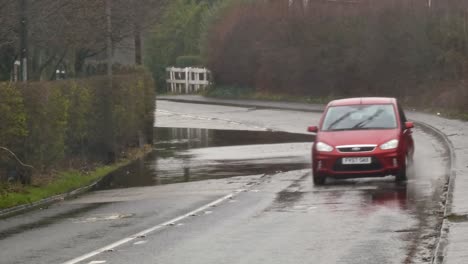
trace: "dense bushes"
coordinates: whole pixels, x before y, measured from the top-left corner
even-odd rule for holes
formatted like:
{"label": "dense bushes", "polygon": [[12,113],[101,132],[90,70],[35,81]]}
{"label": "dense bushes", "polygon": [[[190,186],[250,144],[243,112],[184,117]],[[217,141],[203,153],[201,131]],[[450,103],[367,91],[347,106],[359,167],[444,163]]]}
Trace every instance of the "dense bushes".
{"label": "dense bushes", "polygon": [[[388,1],[363,1],[358,4],[346,4],[339,1],[309,1],[308,8],[295,6],[288,8],[285,1],[263,1],[239,1],[223,11],[216,24],[212,24],[203,41],[207,65],[212,71],[217,85],[228,86],[255,87],[257,91],[275,93],[315,96],[381,95],[418,98],[430,88],[465,78],[468,72],[468,35],[467,31],[468,17],[465,1],[437,1],[431,8],[427,7],[427,1],[386,0]],[[462,102],[466,102],[466,98],[461,98]]]}
{"label": "dense bushes", "polygon": [[[149,75],[141,71],[130,74],[114,76],[111,87],[108,77],[95,77],[88,79],[84,79],[48,82],[35,82],[23,84],[0,84],[0,145],[6,146],[15,152],[25,162],[34,165],[40,172],[57,166],[67,160],[78,159],[82,161],[99,162],[111,162],[122,154],[128,147],[135,146],[151,139],[154,116],[154,86]],[[5,153],[0,153],[1,158],[5,161]]]}

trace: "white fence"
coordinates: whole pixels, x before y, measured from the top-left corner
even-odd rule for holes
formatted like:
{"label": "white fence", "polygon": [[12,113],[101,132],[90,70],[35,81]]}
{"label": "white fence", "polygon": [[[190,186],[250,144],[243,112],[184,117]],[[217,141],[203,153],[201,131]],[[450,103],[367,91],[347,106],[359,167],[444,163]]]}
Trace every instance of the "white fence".
{"label": "white fence", "polygon": [[178,68],[170,67],[165,69],[168,76],[167,83],[169,91],[173,93],[190,93],[199,91],[201,89],[205,89],[210,83],[210,71],[204,68],[190,68],[192,67],[184,68]]}

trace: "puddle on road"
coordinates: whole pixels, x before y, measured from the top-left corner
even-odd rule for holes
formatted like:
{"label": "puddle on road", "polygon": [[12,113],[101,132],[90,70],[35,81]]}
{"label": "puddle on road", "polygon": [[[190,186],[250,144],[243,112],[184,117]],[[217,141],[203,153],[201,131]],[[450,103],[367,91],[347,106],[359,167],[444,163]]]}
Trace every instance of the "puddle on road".
{"label": "puddle on road", "polygon": [[415,198],[410,194],[408,194],[408,183],[395,183],[392,175],[384,178],[370,178],[346,180],[334,180],[330,185],[319,188],[313,190],[314,193],[324,194],[330,204],[341,204],[347,202],[342,198],[354,193],[359,193],[362,197],[360,202],[362,206],[369,207],[376,207],[398,208],[402,210],[407,210],[410,203],[414,204]]}
{"label": "puddle on road", "polygon": [[156,148],[167,149],[187,149],[213,147],[261,144],[291,143],[296,142],[312,142],[315,137],[311,135],[303,134],[282,132],[260,131],[220,130],[212,129],[180,128],[155,128],[155,142]]}
{"label": "puddle on road", "polygon": [[303,211],[307,211],[308,207],[307,206],[299,205],[295,204],[297,203],[303,198],[306,193],[307,192],[294,191],[290,191],[284,190],[278,193],[277,192],[277,196],[274,202],[271,207],[265,211],[290,212]]}
{"label": "puddle on road", "polygon": [[113,173],[104,179],[97,189],[108,189],[156,185],[240,176],[272,173],[284,171],[297,170],[310,167],[310,152],[311,142],[315,139],[312,135],[281,132],[261,131],[247,131],[177,128],[155,128],[154,146],[155,150],[144,158],[133,163]]}
{"label": "puddle on road", "polygon": [[135,215],[133,214],[125,214],[117,213],[114,213],[110,214],[104,214],[94,215],[89,217],[83,218],[78,218],[73,220],[72,222],[77,224],[88,223],[92,223],[106,221],[113,221],[132,217]]}

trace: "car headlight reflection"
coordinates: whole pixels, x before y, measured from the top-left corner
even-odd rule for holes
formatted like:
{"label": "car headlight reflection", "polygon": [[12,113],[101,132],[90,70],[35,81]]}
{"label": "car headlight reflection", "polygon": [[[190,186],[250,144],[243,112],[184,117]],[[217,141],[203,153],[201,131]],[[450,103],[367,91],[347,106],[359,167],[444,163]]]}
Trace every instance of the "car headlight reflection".
{"label": "car headlight reflection", "polygon": [[320,152],[331,152],[333,149],[333,147],[325,143],[321,142],[317,142],[316,145],[316,150]]}
{"label": "car headlight reflection", "polygon": [[396,139],[392,139],[394,140],[391,140],[381,145],[380,148],[383,150],[388,150],[397,148],[398,146],[399,141]]}

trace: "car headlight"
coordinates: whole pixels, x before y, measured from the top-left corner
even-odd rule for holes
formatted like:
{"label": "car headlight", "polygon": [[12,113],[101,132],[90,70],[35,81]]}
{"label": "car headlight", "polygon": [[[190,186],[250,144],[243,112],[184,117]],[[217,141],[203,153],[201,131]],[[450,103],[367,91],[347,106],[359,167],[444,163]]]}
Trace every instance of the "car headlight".
{"label": "car headlight", "polygon": [[391,140],[381,145],[380,146],[381,149],[384,150],[394,149],[398,147],[398,145],[399,141],[396,139],[392,139],[394,140]]}
{"label": "car headlight", "polygon": [[333,149],[333,147],[325,143],[321,142],[317,142],[316,145],[316,150],[320,152],[331,152]]}

